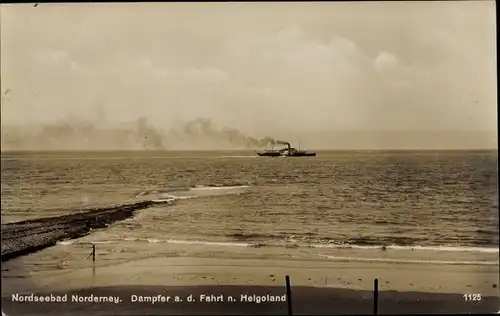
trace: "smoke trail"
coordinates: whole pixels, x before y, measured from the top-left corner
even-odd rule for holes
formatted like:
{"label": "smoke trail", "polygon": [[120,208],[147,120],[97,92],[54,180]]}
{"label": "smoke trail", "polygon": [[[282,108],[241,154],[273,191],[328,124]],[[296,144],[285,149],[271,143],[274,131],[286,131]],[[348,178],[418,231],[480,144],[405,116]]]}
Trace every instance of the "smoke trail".
{"label": "smoke trail", "polygon": [[112,128],[105,126],[101,126],[88,122],[75,120],[69,121],[59,121],[54,123],[37,126],[2,126],[1,136],[2,150],[113,150],[129,150],[146,149],[160,150],[165,149],[164,142],[164,136],[162,132],[149,125],[145,118],[139,118],[131,125],[123,127],[116,127]]}
{"label": "smoke trail", "polygon": [[140,117],[133,122],[118,126],[110,127],[104,122],[89,122],[74,120],[61,121],[36,127],[32,126],[2,126],[2,132],[1,136],[2,150],[135,150],[140,149],[144,150],[187,149],[222,149],[255,149],[280,144],[287,144],[270,137],[265,137],[261,139],[246,135],[237,129],[233,128],[217,128],[211,120],[206,118],[200,118],[187,122],[177,129],[172,129],[167,132],[150,125],[146,117]]}
{"label": "smoke trail", "polygon": [[[235,147],[242,148],[246,148],[250,149],[255,148],[264,147],[277,144],[277,141],[273,138],[269,137],[265,137],[259,140],[259,139],[249,136],[234,128],[227,127],[220,129],[217,128],[209,118],[199,118],[186,123],[182,130],[187,136],[210,138],[216,140],[222,140]],[[172,129],[171,134],[179,135],[179,131]]]}

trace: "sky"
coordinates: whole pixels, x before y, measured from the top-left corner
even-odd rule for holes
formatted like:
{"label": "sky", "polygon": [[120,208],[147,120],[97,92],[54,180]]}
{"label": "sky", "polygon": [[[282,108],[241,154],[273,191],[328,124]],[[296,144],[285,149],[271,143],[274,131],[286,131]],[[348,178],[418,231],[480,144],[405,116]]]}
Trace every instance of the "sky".
{"label": "sky", "polygon": [[[85,143],[80,136],[56,135],[51,144],[41,141],[49,137],[44,128],[65,125],[76,126],[84,121],[97,128],[116,129],[141,119],[152,129],[159,131],[182,130],[189,121],[209,119],[214,129],[232,128],[257,138],[268,136],[282,138],[317,148],[361,149],[412,148],[497,148],[497,110],[495,1],[442,2],[354,2],[144,3],[44,4],[1,4],[0,9],[1,43],[2,149],[36,146],[49,148],[70,146],[89,149],[99,141],[88,135]],[[180,148],[171,133],[165,149]],[[104,137],[99,146],[109,146],[113,139]]]}

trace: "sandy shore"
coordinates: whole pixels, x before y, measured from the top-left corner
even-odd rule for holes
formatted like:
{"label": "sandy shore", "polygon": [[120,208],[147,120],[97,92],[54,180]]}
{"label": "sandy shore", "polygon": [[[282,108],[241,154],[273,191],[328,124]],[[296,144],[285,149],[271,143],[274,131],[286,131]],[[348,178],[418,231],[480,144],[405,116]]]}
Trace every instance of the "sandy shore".
{"label": "sandy shore", "polygon": [[[173,258],[159,258],[139,260],[106,266],[33,272],[22,270],[22,257],[4,264],[2,293],[4,310],[7,314],[35,314],[43,308],[52,314],[95,314],[106,312],[120,314],[148,313],[159,314],[251,314],[260,313],[287,314],[286,302],[263,303],[241,302],[241,294],[256,295],[285,295],[285,275],[291,276],[293,309],[295,314],[364,314],[373,312],[373,279],[379,278],[379,313],[490,313],[498,311],[500,304],[498,285],[498,266],[405,264],[284,260]],[[67,294],[78,293],[120,297],[121,303],[38,303],[12,302],[12,294],[32,294],[52,293]],[[166,295],[184,297],[192,295],[199,300],[201,294],[223,295],[226,302],[186,302],[154,304],[131,301],[131,295],[148,296]],[[471,301],[464,299],[463,294],[481,294],[481,300]],[[239,298],[234,302],[227,302],[229,296]]]}

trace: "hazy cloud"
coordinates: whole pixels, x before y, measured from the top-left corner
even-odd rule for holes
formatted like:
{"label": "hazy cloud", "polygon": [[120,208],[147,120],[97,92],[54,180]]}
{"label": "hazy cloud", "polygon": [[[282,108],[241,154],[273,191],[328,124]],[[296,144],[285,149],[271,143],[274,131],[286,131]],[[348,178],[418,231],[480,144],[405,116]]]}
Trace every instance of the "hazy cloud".
{"label": "hazy cloud", "polygon": [[[2,127],[67,122],[82,120],[106,125],[111,129],[144,117],[152,128],[166,131],[202,117],[210,118],[214,125],[237,129],[243,134],[259,138],[271,135],[279,138],[297,135],[315,146],[330,146],[333,138],[347,131],[372,134],[392,130],[376,146],[391,147],[400,133],[437,131],[436,138],[442,137],[442,146],[496,146],[497,121],[495,6],[493,1],[467,2],[275,3],[169,3],[81,4],[1,5],[1,90],[12,89],[8,96],[2,98]],[[483,133],[482,145],[450,141],[449,135],[458,130]],[[417,142],[419,147],[433,141],[423,136]],[[324,135],[321,142],[316,135]]]}
{"label": "hazy cloud", "polygon": [[380,52],[380,53],[377,57],[374,62],[375,66],[377,69],[382,71],[386,69],[390,69],[398,67],[398,61],[396,57],[390,53],[386,52]]}

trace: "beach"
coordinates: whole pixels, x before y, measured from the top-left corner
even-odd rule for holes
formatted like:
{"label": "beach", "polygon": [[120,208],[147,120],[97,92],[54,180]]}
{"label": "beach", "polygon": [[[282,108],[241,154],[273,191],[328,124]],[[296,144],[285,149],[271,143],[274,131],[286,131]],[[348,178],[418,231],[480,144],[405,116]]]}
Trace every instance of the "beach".
{"label": "beach", "polygon": [[[86,268],[61,270],[50,273],[45,271],[21,276],[22,269],[14,267],[22,264],[23,258],[18,258],[5,263],[2,291],[2,304],[7,315],[24,314],[36,314],[42,308],[54,315],[77,313],[111,313],[123,315],[144,312],[156,314],[248,314],[257,313],[286,314],[288,309],[287,302],[254,302],[242,299],[242,295],[264,297],[268,295],[281,297],[286,294],[285,276],[290,275],[294,314],[373,314],[373,279],[378,278],[378,313],[493,313],[500,304],[498,286],[498,266],[485,266],[431,265],[345,262],[232,259],[184,258],[166,258],[146,259],[120,264],[93,266],[90,260]],[[68,295],[70,303],[15,302],[12,295],[32,295]],[[72,295],[118,297],[120,302],[71,302]],[[172,297],[171,302],[140,302],[136,297]],[[200,302],[201,295],[223,296],[223,301]],[[463,294],[480,294],[481,298],[465,299]],[[190,294],[197,302],[186,301]],[[176,295],[184,301],[173,302]],[[230,301],[229,296],[233,297],[235,301]]]}

